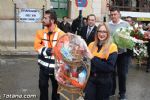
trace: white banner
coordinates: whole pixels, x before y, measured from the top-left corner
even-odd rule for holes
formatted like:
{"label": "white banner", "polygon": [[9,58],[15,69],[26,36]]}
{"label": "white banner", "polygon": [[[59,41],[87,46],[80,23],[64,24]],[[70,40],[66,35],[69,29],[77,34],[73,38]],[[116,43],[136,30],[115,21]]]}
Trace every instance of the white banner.
{"label": "white banner", "polygon": [[30,9],[26,8],[22,8],[20,9],[19,10],[18,17],[18,21],[21,22],[40,22],[42,17],[42,10],[40,9]]}

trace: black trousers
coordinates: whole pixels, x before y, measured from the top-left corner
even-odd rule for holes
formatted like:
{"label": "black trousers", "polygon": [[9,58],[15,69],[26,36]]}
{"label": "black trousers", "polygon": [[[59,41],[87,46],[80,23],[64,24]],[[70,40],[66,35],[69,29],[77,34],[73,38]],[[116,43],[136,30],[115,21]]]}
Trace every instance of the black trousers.
{"label": "black trousers", "polygon": [[150,70],[150,40],[147,44],[147,51],[148,53],[147,64],[146,70]]}
{"label": "black trousers", "polygon": [[109,100],[109,98],[112,88],[112,79],[111,75],[107,77],[101,76],[94,76],[90,75],[90,76],[85,89],[84,92],[85,92],[85,96],[84,100]]}
{"label": "black trousers", "polygon": [[126,53],[121,53],[123,54],[118,54],[117,63],[116,61],[116,66],[114,67],[117,67],[117,71],[118,72],[114,71],[113,76],[113,87],[111,95],[115,95],[116,85],[116,74],[118,74],[118,78],[119,90],[119,95],[125,95],[126,91],[126,82],[128,70],[128,67],[131,61],[131,57],[132,59],[131,55],[129,55]]}
{"label": "black trousers", "polygon": [[47,74],[47,70],[45,69],[40,69],[39,76],[39,82],[40,96],[40,100],[48,100],[48,90],[49,84],[48,83],[49,79],[51,79],[52,87],[52,96],[51,100],[59,100],[59,94],[57,94],[57,90],[58,86],[56,79],[55,81],[54,72],[54,68],[52,71],[51,69],[51,74],[52,74],[54,75],[51,75]]}

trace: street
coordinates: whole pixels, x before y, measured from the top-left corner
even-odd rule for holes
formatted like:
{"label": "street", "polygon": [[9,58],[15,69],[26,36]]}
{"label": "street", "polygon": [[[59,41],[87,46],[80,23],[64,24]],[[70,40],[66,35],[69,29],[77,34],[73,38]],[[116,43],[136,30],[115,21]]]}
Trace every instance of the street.
{"label": "street", "polygon": [[[1,56],[0,59],[0,99],[3,100],[39,100],[38,77],[39,69],[39,68],[37,64],[37,57],[35,56]],[[129,71],[127,83],[127,96],[128,100],[150,100],[150,73],[146,73],[145,70],[145,66],[137,67],[138,66],[134,64],[133,66],[133,63],[131,67],[130,65]],[[61,98],[62,100],[66,100],[62,97]],[[52,90],[50,86],[50,89],[48,90]],[[51,91],[50,92],[49,94],[51,94]]]}

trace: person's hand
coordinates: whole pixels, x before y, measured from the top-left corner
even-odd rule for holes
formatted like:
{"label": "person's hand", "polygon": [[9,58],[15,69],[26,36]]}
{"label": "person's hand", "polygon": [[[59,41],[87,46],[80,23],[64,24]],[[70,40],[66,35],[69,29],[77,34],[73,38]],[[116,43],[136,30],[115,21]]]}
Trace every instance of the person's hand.
{"label": "person's hand", "polygon": [[91,59],[94,57],[90,51],[91,50],[87,49],[87,56]]}
{"label": "person's hand", "polygon": [[47,48],[46,53],[49,57],[50,56],[52,55],[52,48]]}

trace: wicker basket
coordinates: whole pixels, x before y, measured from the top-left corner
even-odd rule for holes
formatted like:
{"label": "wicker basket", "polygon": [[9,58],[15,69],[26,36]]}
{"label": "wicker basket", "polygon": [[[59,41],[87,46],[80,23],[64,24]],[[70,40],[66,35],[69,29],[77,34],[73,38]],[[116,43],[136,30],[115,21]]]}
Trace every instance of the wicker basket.
{"label": "wicker basket", "polygon": [[[66,91],[72,94],[77,94],[82,95],[83,90],[85,87],[89,77],[90,73],[90,60],[91,59],[87,58],[86,52],[87,50],[87,46],[81,37],[77,36],[73,34],[66,34],[60,38],[56,44],[56,46],[54,48],[54,55],[56,59],[55,75],[59,85],[58,91],[61,95],[63,92],[64,91]],[[74,77],[72,71],[68,71],[68,69],[72,70],[77,68],[77,71],[74,71],[79,74],[82,73],[82,75],[85,70],[86,72],[86,77],[84,77],[84,81],[80,80],[82,78],[78,77]],[[73,82],[78,82],[78,84],[73,84]],[[67,97],[64,94],[62,95],[65,97]],[[67,70],[67,66],[69,67]],[[68,53],[69,57],[67,55]],[[83,69],[83,70],[81,69],[82,67]],[[68,73],[70,74],[67,74]]]}
{"label": "wicker basket", "polygon": [[[74,94],[79,94],[77,95],[83,96],[83,91],[87,83],[90,73],[90,63],[89,59],[87,62],[89,62],[89,63],[86,63],[85,61],[82,61],[82,64],[84,64],[86,68],[85,68],[87,72],[86,81],[84,82],[84,86],[81,88],[76,87],[71,85],[68,85],[58,82],[59,87],[58,85],[58,93],[65,98],[67,99],[65,100],[77,100],[74,98]],[[72,95],[72,99],[70,99],[63,93],[66,92],[67,92],[71,94]]]}

